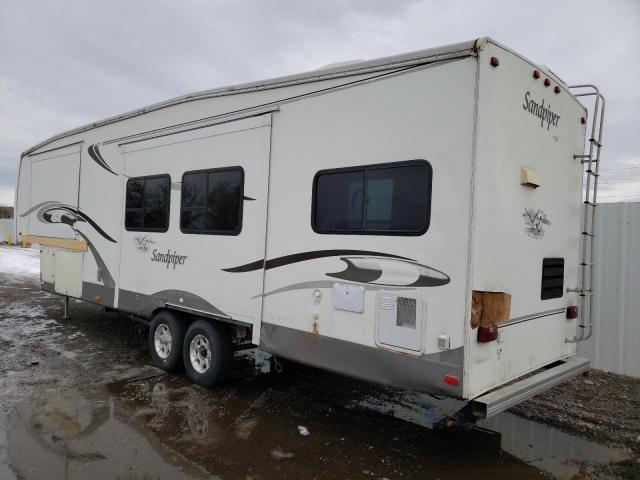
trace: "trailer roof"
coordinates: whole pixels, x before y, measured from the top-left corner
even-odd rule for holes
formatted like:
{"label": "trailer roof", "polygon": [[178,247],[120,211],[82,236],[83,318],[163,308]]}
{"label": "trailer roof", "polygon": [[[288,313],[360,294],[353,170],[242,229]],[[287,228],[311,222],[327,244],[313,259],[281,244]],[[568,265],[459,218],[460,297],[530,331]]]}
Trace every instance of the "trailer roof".
{"label": "trailer roof", "polygon": [[465,42],[370,60],[335,65],[302,73],[253,82],[228,86],[187,94],[118,115],[110,117],[69,130],[53,136],[23,152],[22,156],[29,154],[45,145],[60,139],[99,127],[179,104],[214,97],[245,93],[325,80],[368,73],[398,67],[416,65],[474,54],[477,40]]}
{"label": "trailer roof", "polygon": [[[364,61],[347,62],[297,74],[279,77],[260,81],[228,86],[187,94],[118,115],[84,125],[53,136],[23,152],[22,156],[27,155],[52,142],[99,127],[179,104],[210,98],[278,88],[299,84],[315,82],[356,75],[371,73],[379,71],[431,63],[438,61],[473,55],[488,42],[493,43],[512,52],[533,65],[528,59],[487,37],[482,37],[474,40]],[[542,68],[546,73],[548,69]]]}

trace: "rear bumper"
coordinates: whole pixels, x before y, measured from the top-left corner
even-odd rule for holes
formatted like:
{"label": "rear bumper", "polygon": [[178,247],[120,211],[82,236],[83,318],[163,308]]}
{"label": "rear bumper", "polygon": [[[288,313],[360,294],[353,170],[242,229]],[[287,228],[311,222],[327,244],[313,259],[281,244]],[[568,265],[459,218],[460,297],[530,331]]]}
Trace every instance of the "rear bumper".
{"label": "rear bumper", "polygon": [[480,418],[489,418],[515,405],[589,370],[591,361],[578,357],[571,357],[525,378],[508,384],[476,398],[470,401],[473,415]]}

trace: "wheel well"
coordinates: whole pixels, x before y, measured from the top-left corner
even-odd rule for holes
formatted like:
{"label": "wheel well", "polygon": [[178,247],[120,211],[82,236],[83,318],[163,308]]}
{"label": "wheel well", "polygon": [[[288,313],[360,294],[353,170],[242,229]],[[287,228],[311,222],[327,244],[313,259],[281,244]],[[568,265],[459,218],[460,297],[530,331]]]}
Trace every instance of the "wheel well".
{"label": "wheel well", "polygon": [[171,312],[183,321],[188,325],[197,320],[203,320],[224,327],[229,334],[235,346],[241,346],[251,342],[252,332],[252,326],[237,322],[231,319],[227,320],[223,320],[207,316],[200,315],[193,313],[166,307],[161,307],[156,309],[152,312],[151,319],[163,311]]}

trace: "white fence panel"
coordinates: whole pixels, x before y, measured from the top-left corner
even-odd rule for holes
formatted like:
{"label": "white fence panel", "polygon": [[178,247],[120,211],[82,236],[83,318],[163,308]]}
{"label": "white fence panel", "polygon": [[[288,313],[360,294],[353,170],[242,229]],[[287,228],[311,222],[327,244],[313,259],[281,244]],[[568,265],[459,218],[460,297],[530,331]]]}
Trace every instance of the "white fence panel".
{"label": "white fence panel", "polygon": [[14,243],[16,242],[15,233],[15,219],[0,219],[0,242],[7,241],[8,236],[11,235]]}
{"label": "white fence panel", "polygon": [[594,286],[595,292],[593,318],[596,324],[592,338],[578,345],[578,353],[590,359],[593,367],[617,373],[640,377],[640,203],[611,203],[599,205],[596,229],[596,245]]}

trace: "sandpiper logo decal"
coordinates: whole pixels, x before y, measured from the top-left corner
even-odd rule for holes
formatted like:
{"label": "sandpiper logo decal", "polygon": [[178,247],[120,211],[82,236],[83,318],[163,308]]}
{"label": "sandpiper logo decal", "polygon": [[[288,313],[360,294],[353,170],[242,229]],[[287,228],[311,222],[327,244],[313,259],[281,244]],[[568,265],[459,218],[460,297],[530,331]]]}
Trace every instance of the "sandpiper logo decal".
{"label": "sandpiper logo decal", "polygon": [[526,209],[522,215],[527,226],[524,230],[531,238],[539,239],[543,237],[546,232],[542,225],[551,225],[551,222],[547,218],[545,211],[524,208]]}
{"label": "sandpiper logo decal", "polygon": [[136,250],[143,253],[148,251],[150,245],[157,243],[148,235],[143,235],[134,237],[135,247]]}
{"label": "sandpiper logo decal", "polygon": [[151,262],[155,262],[164,263],[167,269],[171,265],[173,265],[173,269],[175,269],[177,265],[184,265],[185,261],[188,257],[185,255],[179,255],[175,250],[172,254],[169,248],[166,253],[162,253],[155,249],[152,252]]}
{"label": "sandpiper logo decal", "polygon": [[549,104],[545,106],[545,101],[543,98],[541,103],[536,102],[535,100],[531,99],[531,94],[528,90],[524,96],[524,102],[522,106],[524,110],[528,111],[532,115],[540,119],[540,127],[542,127],[546,124],[547,130],[549,130],[551,125],[557,127],[559,122],[560,116],[551,110],[551,105]]}

